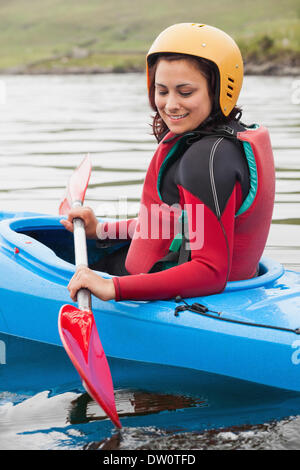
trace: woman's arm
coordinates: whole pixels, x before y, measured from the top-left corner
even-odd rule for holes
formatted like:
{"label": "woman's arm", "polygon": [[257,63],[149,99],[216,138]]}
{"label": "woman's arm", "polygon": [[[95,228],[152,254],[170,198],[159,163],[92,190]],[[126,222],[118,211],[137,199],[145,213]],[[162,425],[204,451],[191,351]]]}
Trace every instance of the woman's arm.
{"label": "woman's arm", "polygon": [[[231,264],[234,228],[234,217],[236,205],[236,191],[234,188],[220,221],[213,212],[193,195],[185,191],[189,224],[189,233],[195,233],[194,239],[190,240],[191,250],[191,260],[185,263],[157,273],[133,275],[113,278],[116,295],[116,300],[149,300],[174,298],[179,295],[183,297],[192,297],[212,294],[222,291],[225,287]],[[201,207],[203,212],[203,225],[196,231],[191,222],[196,215],[197,205]],[[201,246],[197,246],[199,241]]]}
{"label": "woman's arm", "polygon": [[87,206],[71,209],[66,220],[61,218],[60,222],[69,231],[73,232],[73,218],[80,218],[84,221],[86,234],[87,238],[104,240],[105,239],[121,239],[128,240],[132,238],[136,223],[136,219],[132,219],[112,221],[99,222],[92,209]]}
{"label": "woman's arm", "polygon": [[208,295],[222,291],[225,287],[230,273],[234,241],[235,214],[247,192],[249,185],[249,174],[247,164],[240,146],[226,139],[217,139],[213,137],[207,137],[195,143],[186,151],[181,160],[175,177],[180,196],[181,207],[187,212],[188,230],[191,238],[190,243],[191,260],[169,269],[156,273],[113,278],[117,300],[126,299],[146,300],[171,298],[176,296],[189,297]]}
{"label": "woman's arm", "polygon": [[[104,279],[93,271],[87,268],[79,268],[71,280],[68,286],[72,300],[76,300],[77,291],[81,288],[86,287],[96,296],[103,300],[150,300],[174,298],[179,295],[183,297],[192,297],[212,294],[222,291],[226,284],[231,262],[234,226],[234,218],[236,202],[236,191],[234,190],[230,198],[220,222],[212,211],[194,196],[186,191],[185,195],[189,224],[189,232],[194,234],[193,238],[189,241],[191,249],[191,260],[187,262],[161,272],[146,274],[131,275],[109,279]],[[192,220],[197,221],[197,210],[204,214],[196,231],[192,224]]]}

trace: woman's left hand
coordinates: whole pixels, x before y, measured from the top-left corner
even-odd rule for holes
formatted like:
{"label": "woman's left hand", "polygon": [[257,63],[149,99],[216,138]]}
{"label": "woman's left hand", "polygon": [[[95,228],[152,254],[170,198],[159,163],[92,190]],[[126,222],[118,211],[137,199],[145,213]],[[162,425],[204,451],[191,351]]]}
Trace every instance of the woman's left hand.
{"label": "woman's left hand", "polygon": [[68,288],[72,300],[76,302],[77,293],[79,289],[84,288],[88,289],[91,293],[102,300],[106,300],[104,301],[115,299],[115,291],[114,284],[112,279],[105,279],[100,276],[90,269],[84,266],[79,266],[76,271],[69,283]]}

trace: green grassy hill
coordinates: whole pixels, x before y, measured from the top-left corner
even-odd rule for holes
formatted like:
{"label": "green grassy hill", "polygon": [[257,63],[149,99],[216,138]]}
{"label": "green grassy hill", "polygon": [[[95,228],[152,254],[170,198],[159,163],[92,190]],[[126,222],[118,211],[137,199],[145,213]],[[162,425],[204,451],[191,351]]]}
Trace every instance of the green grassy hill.
{"label": "green grassy hill", "polygon": [[158,33],[170,24],[187,21],[206,23],[219,27],[233,36],[240,46],[246,62],[262,63],[268,61],[300,65],[300,7],[299,0],[243,0],[217,0],[211,1],[191,0],[28,0],[0,0],[0,72],[9,69],[37,71],[61,71],[73,70],[77,67],[88,70],[126,70],[144,69],[145,53]]}

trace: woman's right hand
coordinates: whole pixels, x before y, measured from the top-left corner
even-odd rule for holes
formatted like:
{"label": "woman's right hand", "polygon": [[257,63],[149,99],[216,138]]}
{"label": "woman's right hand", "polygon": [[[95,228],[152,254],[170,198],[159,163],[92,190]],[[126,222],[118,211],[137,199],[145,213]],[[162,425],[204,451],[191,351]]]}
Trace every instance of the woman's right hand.
{"label": "woman's right hand", "polygon": [[72,209],[69,211],[67,219],[61,219],[60,222],[67,230],[73,232],[73,218],[81,218],[84,222],[86,234],[87,238],[92,238],[97,239],[97,226],[99,222],[91,208],[86,206],[84,207],[80,207]]}

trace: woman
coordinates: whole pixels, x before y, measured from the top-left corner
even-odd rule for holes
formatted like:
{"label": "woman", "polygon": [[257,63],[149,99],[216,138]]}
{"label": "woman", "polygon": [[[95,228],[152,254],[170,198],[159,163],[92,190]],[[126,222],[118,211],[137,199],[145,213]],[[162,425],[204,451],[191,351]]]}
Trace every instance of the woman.
{"label": "woman", "polygon": [[246,279],[257,275],[259,261],[265,246],[270,226],[274,201],[274,168],[272,151],[267,130],[259,126],[246,127],[240,121],[241,112],[236,106],[243,79],[243,65],[240,52],[233,39],[220,30],[209,25],[182,23],[168,28],[157,37],[147,56],[147,77],[150,104],[156,113],[153,120],[153,131],[159,143],[157,150],[149,166],[144,185],[138,219],[100,224],[90,208],[72,210],[63,224],[68,230],[72,230],[72,219],[79,216],[84,220],[88,238],[104,238],[108,234],[115,234],[115,238],[126,238],[131,241],[130,245],[118,251],[103,264],[96,267],[113,275],[112,279],[104,279],[89,268],[79,268],[69,283],[70,296],[75,301],[77,291],[84,287],[103,300],[145,300],[200,296],[221,292],[229,281]]}

